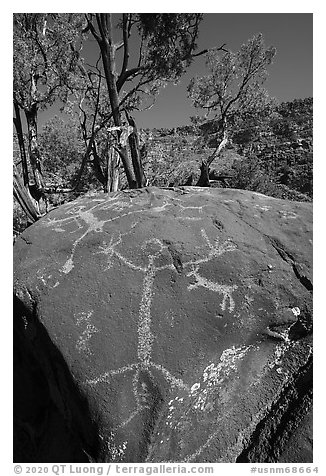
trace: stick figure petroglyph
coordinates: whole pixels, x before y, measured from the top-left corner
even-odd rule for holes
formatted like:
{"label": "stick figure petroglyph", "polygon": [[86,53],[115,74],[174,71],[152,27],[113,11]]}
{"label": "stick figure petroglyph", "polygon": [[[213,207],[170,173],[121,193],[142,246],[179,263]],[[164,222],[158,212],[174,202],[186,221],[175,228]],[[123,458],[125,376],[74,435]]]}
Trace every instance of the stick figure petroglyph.
{"label": "stick figure petroglyph", "polygon": [[74,233],[86,226],[85,231],[73,242],[70,255],[61,268],[59,273],[67,274],[71,272],[74,267],[74,256],[78,245],[87,235],[93,232],[98,233],[103,232],[103,228],[105,224],[119,220],[124,217],[130,216],[143,211],[143,209],[139,209],[131,211],[106,219],[100,219],[94,214],[95,210],[99,211],[111,209],[114,211],[120,211],[125,208],[130,208],[130,204],[127,202],[118,201],[118,197],[111,197],[106,200],[96,200],[99,202],[89,208],[84,205],[75,205],[67,210],[67,217],[58,219],[56,218],[50,218],[45,222],[44,226],[53,227],[56,232],[62,232],[66,231],[60,227],[64,224],[75,224],[76,228],[69,233]]}
{"label": "stick figure petroglyph", "polygon": [[[70,233],[75,233],[84,228],[83,232],[79,237],[74,240],[69,257],[59,270],[60,274],[68,274],[74,269],[74,259],[77,247],[84,239],[88,235],[93,232],[98,233],[103,232],[105,225],[124,218],[131,218],[136,214],[145,212],[145,207],[137,208],[115,216],[105,219],[99,219],[95,212],[107,211],[120,212],[126,209],[129,209],[133,206],[130,200],[121,200],[120,196],[118,195],[104,199],[93,199],[96,203],[88,209],[87,205],[79,204],[74,204],[66,206],[66,216],[62,218],[54,218],[50,217],[42,223],[44,226],[53,228],[58,234],[66,231],[63,227],[64,225],[69,226],[74,225],[75,229],[71,230]],[[168,201],[164,199],[162,205],[151,207],[151,211],[156,212],[160,212],[168,208],[178,206],[180,213],[176,218],[183,220],[202,220],[202,214],[203,206],[183,206],[179,198],[172,198]]]}
{"label": "stick figure petroglyph", "polygon": [[[227,299],[229,302],[228,311],[233,312],[235,305],[232,295],[237,286],[227,286],[212,281],[201,275],[201,269],[205,264],[227,252],[234,251],[237,247],[229,240],[219,243],[218,239],[210,240],[204,227],[200,231],[204,246],[198,258],[183,262],[178,266],[168,243],[155,237],[148,239],[141,245],[139,258],[127,256],[124,240],[138,224],[135,215],[143,213],[169,213],[174,210],[173,216],[179,220],[204,220],[203,208],[205,204],[200,206],[184,203],[179,198],[159,199],[148,208],[144,203],[134,206],[131,199],[125,200],[119,195],[103,200],[97,200],[91,206],[78,203],[66,208],[65,216],[61,218],[49,218],[44,225],[51,227],[58,233],[65,231],[75,236],[68,258],[59,270],[59,274],[68,274],[73,270],[76,250],[88,234],[95,233],[108,232],[111,223],[127,218],[128,231],[111,232],[109,240],[103,242],[95,254],[104,254],[106,258],[105,271],[109,271],[118,262],[135,272],[143,275],[141,286],[142,290],[137,323],[137,351],[135,361],[121,367],[108,370],[102,374],[88,379],[84,384],[91,387],[101,384],[112,384],[113,380],[128,376],[131,380],[131,394],[135,404],[134,409],[127,409],[124,417],[117,415],[115,429],[125,427],[138,415],[152,405],[151,390],[157,387],[157,372],[172,389],[179,389],[189,394],[191,386],[162,365],[152,360],[153,348],[155,341],[152,319],[152,307],[154,296],[154,285],[156,277],[162,272],[168,270],[181,278],[195,278],[196,283],[190,283],[186,288],[190,292],[201,286],[222,296],[221,310],[226,310]],[[79,351],[91,355],[89,344],[92,335],[99,330],[90,322],[91,314],[79,315],[77,324],[86,326],[76,345]],[[108,219],[107,211],[112,211]]]}
{"label": "stick figure petroglyph", "polygon": [[[191,387],[175,376],[171,372],[161,365],[152,361],[152,352],[154,340],[151,311],[152,307],[154,281],[158,273],[164,270],[170,270],[175,273],[179,273],[173,262],[167,246],[157,238],[152,238],[144,242],[141,248],[146,257],[146,265],[138,265],[122,254],[118,247],[122,244],[123,234],[111,235],[109,243],[104,242],[97,253],[105,254],[107,258],[107,271],[114,265],[115,258],[134,271],[141,272],[144,276],[142,284],[142,295],[139,307],[137,330],[138,335],[137,354],[137,361],[121,368],[108,371],[94,379],[89,379],[86,383],[93,386],[99,383],[108,383],[116,376],[130,372],[134,374],[132,378],[132,387],[136,405],[135,409],[117,428],[127,425],[130,421],[144,409],[149,408],[146,402],[146,392],[141,395],[139,388],[140,372],[145,371],[153,383],[154,381],[153,370],[158,370],[170,386],[185,390],[189,393]],[[231,294],[238,286],[227,286],[212,282],[199,275],[199,268],[200,264],[206,263],[226,252],[236,250],[235,246],[228,240],[220,245],[218,239],[212,244],[207,235],[206,231],[202,229],[201,234],[209,250],[205,257],[183,263],[184,268],[191,267],[190,271],[184,275],[187,277],[195,275],[197,283],[188,285],[188,290],[201,286],[207,287],[208,289],[223,295],[222,310],[226,308],[226,299],[229,299],[229,312],[233,311],[235,304]],[[164,265],[164,259],[168,261]]]}
{"label": "stick figure petroglyph", "polygon": [[[137,331],[138,333],[138,344],[137,351],[138,363],[124,368],[123,371],[130,370],[137,368],[145,369],[154,368],[161,371],[165,377],[172,385],[176,385],[180,387],[187,387],[181,380],[176,378],[165,369],[151,361],[151,355],[154,338],[151,328],[151,308],[153,296],[153,286],[155,278],[158,272],[164,270],[169,269],[176,272],[175,268],[172,262],[159,266],[155,263],[163,254],[167,247],[159,239],[155,238],[148,240],[142,245],[141,249],[146,252],[148,261],[146,266],[139,266],[129,260],[115,248],[122,243],[122,236],[120,233],[117,239],[111,238],[109,244],[105,244],[100,247],[99,253],[103,253],[107,255],[108,259],[108,269],[113,266],[112,259],[114,256],[124,263],[125,265],[134,270],[142,272],[144,276],[142,287],[142,296],[139,308],[139,314]],[[108,374],[112,374],[113,370]]]}

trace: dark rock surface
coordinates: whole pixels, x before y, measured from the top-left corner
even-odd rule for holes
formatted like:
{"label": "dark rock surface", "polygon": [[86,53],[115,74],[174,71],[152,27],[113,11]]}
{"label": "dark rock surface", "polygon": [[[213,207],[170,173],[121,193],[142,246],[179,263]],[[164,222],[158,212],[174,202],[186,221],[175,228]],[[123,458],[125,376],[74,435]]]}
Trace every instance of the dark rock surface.
{"label": "dark rock surface", "polygon": [[290,437],[288,442],[284,451],[278,459],[280,463],[289,461],[293,463],[313,463],[313,414],[312,407],[302,420],[297,428]]}
{"label": "dark rock surface", "polygon": [[[17,240],[14,249],[15,328],[17,337],[15,412],[17,461],[74,461],[177,462],[258,462],[289,461],[285,449],[310,408],[312,385],[312,205],[276,199],[248,191],[183,187],[175,189],[150,188],[80,199],[60,207],[23,233]],[[54,425],[55,432],[51,449],[44,443]],[[27,429],[23,440],[21,428]]]}

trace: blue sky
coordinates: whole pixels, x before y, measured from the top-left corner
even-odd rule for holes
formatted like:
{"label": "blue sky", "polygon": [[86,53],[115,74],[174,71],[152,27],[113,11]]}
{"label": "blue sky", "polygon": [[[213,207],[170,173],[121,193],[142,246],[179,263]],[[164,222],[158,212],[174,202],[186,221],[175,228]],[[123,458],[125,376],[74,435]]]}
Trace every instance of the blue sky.
{"label": "blue sky", "polygon": [[[269,77],[265,85],[271,95],[281,102],[312,96],[313,92],[313,15],[309,13],[205,13],[200,28],[198,40],[198,50],[220,45],[226,42],[227,48],[235,52],[244,43],[255,34],[262,32],[267,47],[273,45],[278,49],[274,64],[269,67]],[[206,73],[204,57],[198,57],[191,66],[178,85],[171,84],[162,89],[156,100],[155,104],[151,109],[133,114],[139,127],[174,127],[184,124],[189,124],[190,118],[196,112],[187,96],[187,87],[192,77],[197,75],[202,76]],[[97,44],[94,40],[85,47],[85,54],[90,62],[96,61],[98,54]],[[56,107],[39,114],[39,119],[41,124],[56,112]]]}

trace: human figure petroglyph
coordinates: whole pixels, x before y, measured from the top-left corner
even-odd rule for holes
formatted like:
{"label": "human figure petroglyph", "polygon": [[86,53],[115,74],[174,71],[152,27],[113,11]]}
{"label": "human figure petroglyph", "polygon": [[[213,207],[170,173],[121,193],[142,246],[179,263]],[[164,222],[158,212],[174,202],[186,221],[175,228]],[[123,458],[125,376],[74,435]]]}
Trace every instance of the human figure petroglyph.
{"label": "human figure petroglyph", "polygon": [[[84,232],[79,237],[74,240],[69,257],[59,270],[60,274],[68,274],[74,269],[74,259],[77,247],[83,240],[88,235],[93,232],[100,233],[104,231],[104,225],[128,217],[132,218],[136,214],[145,212],[146,207],[131,210],[106,219],[99,219],[94,212],[108,211],[119,212],[132,207],[131,199],[123,201],[122,196],[118,195],[113,197],[94,199],[91,199],[97,203],[89,208],[85,205],[79,204],[74,204],[66,206],[66,217],[58,219],[50,217],[44,221],[44,226],[53,228],[54,231],[61,233],[66,231],[64,226],[71,227],[72,224],[73,228],[69,233],[75,233],[84,228]],[[180,198],[172,198],[168,201],[164,199],[161,205],[151,207],[151,211],[158,212],[167,211],[168,207],[174,208],[176,205],[180,210],[180,215],[176,217],[182,220],[192,220],[197,221],[203,218],[202,214],[203,206],[186,206],[182,204]]]}
{"label": "human figure petroglyph", "polygon": [[51,227],[57,232],[66,232],[62,225],[75,225],[75,229],[71,230],[70,233],[74,233],[83,228],[83,224],[86,224],[86,230],[73,243],[70,255],[59,271],[62,273],[67,274],[74,268],[74,257],[77,245],[91,232],[99,232],[103,231],[103,227],[107,220],[99,220],[92,211],[100,205],[97,203],[92,207],[86,210],[84,205],[75,205],[72,207],[68,207],[67,214],[68,216],[59,219],[50,217],[44,224],[44,226]]}
{"label": "human figure petroglyph", "polygon": [[115,211],[120,211],[130,205],[126,201],[126,207],[117,197],[114,201],[111,197],[110,200],[106,200],[104,204],[102,199],[93,206],[87,209],[85,205],[75,205],[67,210],[68,217],[58,219],[54,218],[50,218],[45,222],[45,226],[52,227],[58,232],[64,232],[62,225],[76,224],[76,228],[69,233],[75,233],[86,226],[85,231],[73,242],[70,255],[61,268],[59,273],[67,274],[71,272],[74,267],[74,257],[77,247],[87,235],[93,232],[98,233],[103,232],[103,228],[105,224],[109,223],[134,214],[142,212],[143,209],[134,210],[106,219],[100,219],[95,215],[94,210],[98,211],[112,209]]}
{"label": "human figure petroglyph", "polygon": [[[154,340],[151,311],[152,307],[154,281],[158,273],[164,270],[169,270],[178,274],[167,245],[157,238],[147,239],[140,249],[146,254],[146,265],[141,265],[132,261],[119,250],[119,246],[123,244],[123,236],[130,233],[111,235],[109,243],[103,242],[98,253],[107,255],[107,271],[114,266],[115,258],[134,271],[141,272],[144,276],[142,284],[142,295],[139,307],[137,330],[138,337],[137,352],[137,362],[120,368],[111,370],[94,379],[89,379],[86,384],[93,385],[100,383],[108,383],[116,376],[130,372],[134,373],[132,380],[132,385],[136,408],[117,428],[127,425],[132,419],[148,406],[139,393],[139,380],[141,371],[146,371],[153,383],[154,381],[152,370],[158,370],[172,387],[186,390],[188,394],[191,388],[181,379],[176,377],[163,366],[152,361],[152,351]],[[197,280],[197,285],[189,284],[188,289],[190,290],[201,285],[212,291],[223,294],[222,309],[226,309],[226,300],[229,299],[229,312],[233,311],[235,304],[231,294],[237,287],[222,285],[211,282],[199,275],[199,265],[206,263],[228,251],[233,251],[237,248],[228,240],[221,244],[217,238],[213,244],[203,228],[201,234],[208,250],[206,255],[196,260],[183,263],[184,268],[191,267],[190,271],[184,275],[188,277],[194,274]],[[165,264],[161,264],[164,259],[168,260]]]}
{"label": "human figure petroglyph", "polygon": [[[55,325],[72,327],[72,334],[53,333],[60,346],[63,336],[69,346],[68,361],[86,399],[90,401],[92,413],[98,416],[99,427],[106,439],[106,430],[117,429],[112,440],[116,445],[127,439],[130,448],[124,457],[127,462],[151,452],[150,461],[171,459],[198,461],[209,460],[229,429],[228,420],[238,416],[238,395],[245,404],[244,410],[259,407],[260,400],[252,402],[248,386],[263,384],[259,375],[266,371],[267,375],[263,383],[284,377],[286,366],[273,366],[272,350],[279,343],[263,334],[265,324],[278,319],[279,312],[273,296],[264,293],[246,308],[242,306],[245,298],[243,285],[262,269],[259,261],[249,264],[241,232],[232,234],[228,216],[224,209],[211,203],[209,208],[189,207],[184,211],[180,205],[206,205],[204,200],[174,201],[175,207],[167,204],[160,212],[155,206],[163,204],[163,199],[157,200],[153,207],[142,209],[144,215],[129,215],[122,221],[120,215],[133,209],[141,209],[148,198],[139,203],[115,200],[113,205],[103,202],[91,212],[101,221],[112,217],[117,221],[103,225],[103,233],[94,231],[77,244],[74,270],[66,278],[61,274],[61,285],[57,293],[48,292],[50,302],[60,303],[48,316]],[[69,256],[74,240],[84,233],[88,225],[80,219],[80,225],[76,222],[57,224],[67,235],[63,238],[53,230],[45,229],[47,238],[54,236],[56,251],[45,261],[34,262],[33,269],[54,267],[57,277],[60,268]],[[260,352],[251,347],[243,360],[241,355],[229,377],[222,381],[233,362],[227,360],[223,369],[220,363],[226,347],[242,347],[257,341],[262,334]],[[86,321],[81,319],[78,328],[71,311],[87,310],[94,309],[94,323],[100,330],[76,349],[77,340],[85,329]],[[198,223],[175,220],[183,212],[203,220]],[[142,328],[146,340],[137,336],[140,313],[149,318]],[[138,341],[147,342],[151,352],[138,355]],[[37,284],[45,286],[49,271],[38,277]],[[53,213],[52,217],[72,219],[65,214],[67,209]],[[174,404],[174,414],[167,420],[169,400]],[[227,253],[236,247],[227,237],[235,239],[241,251]],[[96,203],[80,199],[77,203],[92,207]],[[254,285],[247,301],[252,301],[257,290]],[[172,268],[155,272],[154,268],[167,265]],[[241,419],[242,429],[251,424],[249,420]],[[74,298],[71,305],[64,302],[72,293]],[[235,284],[240,288],[226,290],[225,286]],[[292,293],[287,305],[295,305]],[[175,270],[179,259],[181,264],[177,275]],[[191,428],[196,430],[192,436],[187,437]],[[220,423],[217,417],[225,411],[223,418]],[[141,246],[149,237],[153,240]],[[93,354],[87,354],[86,344]],[[172,311],[174,317],[165,317]],[[111,247],[107,255],[102,252]]]}
{"label": "human figure petroglyph", "polygon": [[[200,286],[204,287],[223,296],[221,307],[225,311],[227,298],[229,302],[228,310],[232,313],[235,304],[231,294],[237,286],[228,286],[210,281],[200,274],[200,268],[205,264],[227,252],[236,250],[235,245],[229,239],[220,244],[218,237],[213,241],[209,239],[206,231],[203,227],[200,232],[204,245],[204,250],[197,259],[183,262],[182,267],[177,269],[168,246],[161,240],[154,237],[145,241],[141,248],[140,259],[131,258],[124,252],[125,248],[124,237],[128,236],[138,223],[135,219],[135,214],[145,213],[148,208],[145,203],[136,208],[132,206],[131,200],[124,201],[120,194],[107,200],[100,200],[90,207],[80,204],[75,204],[67,209],[65,218],[49,219],[46,225],[52,227],[58,232],[66,230],[73,234],[80,232],[80,236],[73,241],[70,255],[58,272],[68,275],[74,267],[74,260],[76,249],[86,236],[92,233],[99,233],[107,231],[111,223],[124,218],[129,218],[128,231],[112,233],[108,241],[104,241],[95,254],[103,254],[107,257],[105,271],[109,271],[114,265],[118,261],[133,271],[143,274],[141,299],[139,305],[137,328],[137,354],[134,362],[119,368],[109,370],[98,376],[87,380],[85,384],[91,386],[102,384],[112,384],[112,380],[130,375],[132,392],[135,403],[135,407],[122,422],[117,422],[116,428],[121,428],[127,425],[144,410],[149,409],[149,392],[143,379],[145,373],[151,385],[155,386],[156,379],[153,372],[159,372],[170,387],[184,391],[189,394],[191,386],[173,374],[162,365],[152,360],[152,352],[155,341],[152,326],[152,307],[154,295],[153,290],[156,276],[165,270],[169,270],[178,276],[195,277],[196,284],[190,283],[187,288],[190,292]],[[169,209],[180,211],[175,218],[187,220],[201,220],[205,217],[202,212],[205,205],[200,206],[183,204],[179,198],[172,198],[159,203],[153,203],[149,211],[156,213],[163,211],[169,213]],[[98,331],[89,320],[90,316],[81,316],[77,324],[86,324],[86,328],[76,344],[79,350],[91,355],[89,346],[90,340],[94,333]],[[107,218],[105,212],[109,210],[115,214]]]}
{"label": "human figure petroglyph", "polygon": [[77,245],[85,238],[85,236],[92,232],[103,232],[103,227],[107,220],[100,220],[94,215],[92,211],[97,205],[87,210],[83,210],[83,206],[79,207],[79,215],[80,219],[86,223],[87,227],[84,233],[78,238],[73,243],[71,252],[70,256],[63,266],[62,266],[61,270],[64,274],[68,274],[72,270],[74,266],[74,256],[76,249]]}
{"label": "human figure petroglyph", "polygon": [[[133,270],[142,272],[144,276],[142,287],[142,296],[139,308],[138,333],[138,349],[137,353],[138,359],[141,364],[142,368],[147,368],[150,364],[152,367],[151,356],[152,347],[154,338],[151,329],[151,309],[153,294],[153,286],[156,275],[160,271],[168,269],[176,271],[172,262],[162,265],[155,264],[156,260],[161,258],[164,252],[168,247],[162,243],[159,239],[155,238],[148,240],[142,245],[141,249],[147,253],[147,264],[144,266],[137,265],[124,256],[115,248],[122,243],[122,235],[120,232],[117,238],[112,236],[109,243],[105,243],[100,248],[99,253],[104,253],[107,257],[107,270],[113,266],[112,258],[115,257],[127,266]],[[171,376],[171,381],[178,383],[180,382]],[[154,365],[154,368],[161,370],[158,366]],[[165,256],[169,257],[168,252]]]}
{"label": "human figure petroglyph", "polygon": [[172,262],[159,266],[155,263],[162,255],[167,248],[160,240],[155,238],[148,240],[142,245],[141,249],[147,253],[147,264],[144,266],[137,265],[124,256],[115,248],[122,243],[122,235],[120,232],[118,236],[111,236],[110,243],[104,243],[99,252],[107,255],[107,270],[113,266],[112,258],[115,257],[131,269],[143,273],[144,277],[142,287],[142,296],[139,308],[139,313],[137,331],[138,336],[137,355],[137,362],[131,364],[120,368],[111,370],[96,378],[87,380],[87,384],[91,385],[95,385],[99,383],[109,383],[115,377],[129,372],[133,372],[132,384],[133,394],[135,399],[136,407],[129,417],[115,428],[120,428],[126,425],[137,415],[142,411],[149,408],[146,402],[146,392],[139,391],[140,381],[140,372],[145,371],[154,384],[155,380],[151,370],[155,370],[159,371],[172,387],[176,387],[188,390],[188,386],[184,382],[173,375],[166,369],[162,366],[153,362],[151,354],[154,340],[154,336],[151,329],[151,310],[153,294],[153,286],[156,275],[160,271],[168,269],[176,271]]}

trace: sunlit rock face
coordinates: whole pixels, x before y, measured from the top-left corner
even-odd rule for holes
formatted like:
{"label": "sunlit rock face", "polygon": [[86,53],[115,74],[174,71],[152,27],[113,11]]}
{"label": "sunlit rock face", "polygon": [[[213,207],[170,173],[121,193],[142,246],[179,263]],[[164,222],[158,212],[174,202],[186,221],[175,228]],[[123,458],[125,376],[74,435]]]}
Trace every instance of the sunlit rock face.
{"label": "sunlit rock face", "polygon": [[[307,412],[311,401],[312,301],[312,204],[276,199],[248,191],[191,187],[170,189],[149,188],[79,199],[54,210],[18,238],[14,248],[15,327],[21,351],[38,362],[40,376],[37,382],[62,421],[53,438],[67,440],[62,460],[81,461],[83,455],[91,461],[136,462],[210,462],[277,461],[291,435]],[[39,441],[44,440],[51,429],[51,419],[42,407],[31,410],[21,418],[22,404],[16,409],[18,425],[30,418],[34,426],[48,418],[50,423],[39,427]],[[39,461],[63,454],[59,443],[48,456],[47,450],[35,450],[30,458]],[[15,367],[19,375],[22,358]]]}

